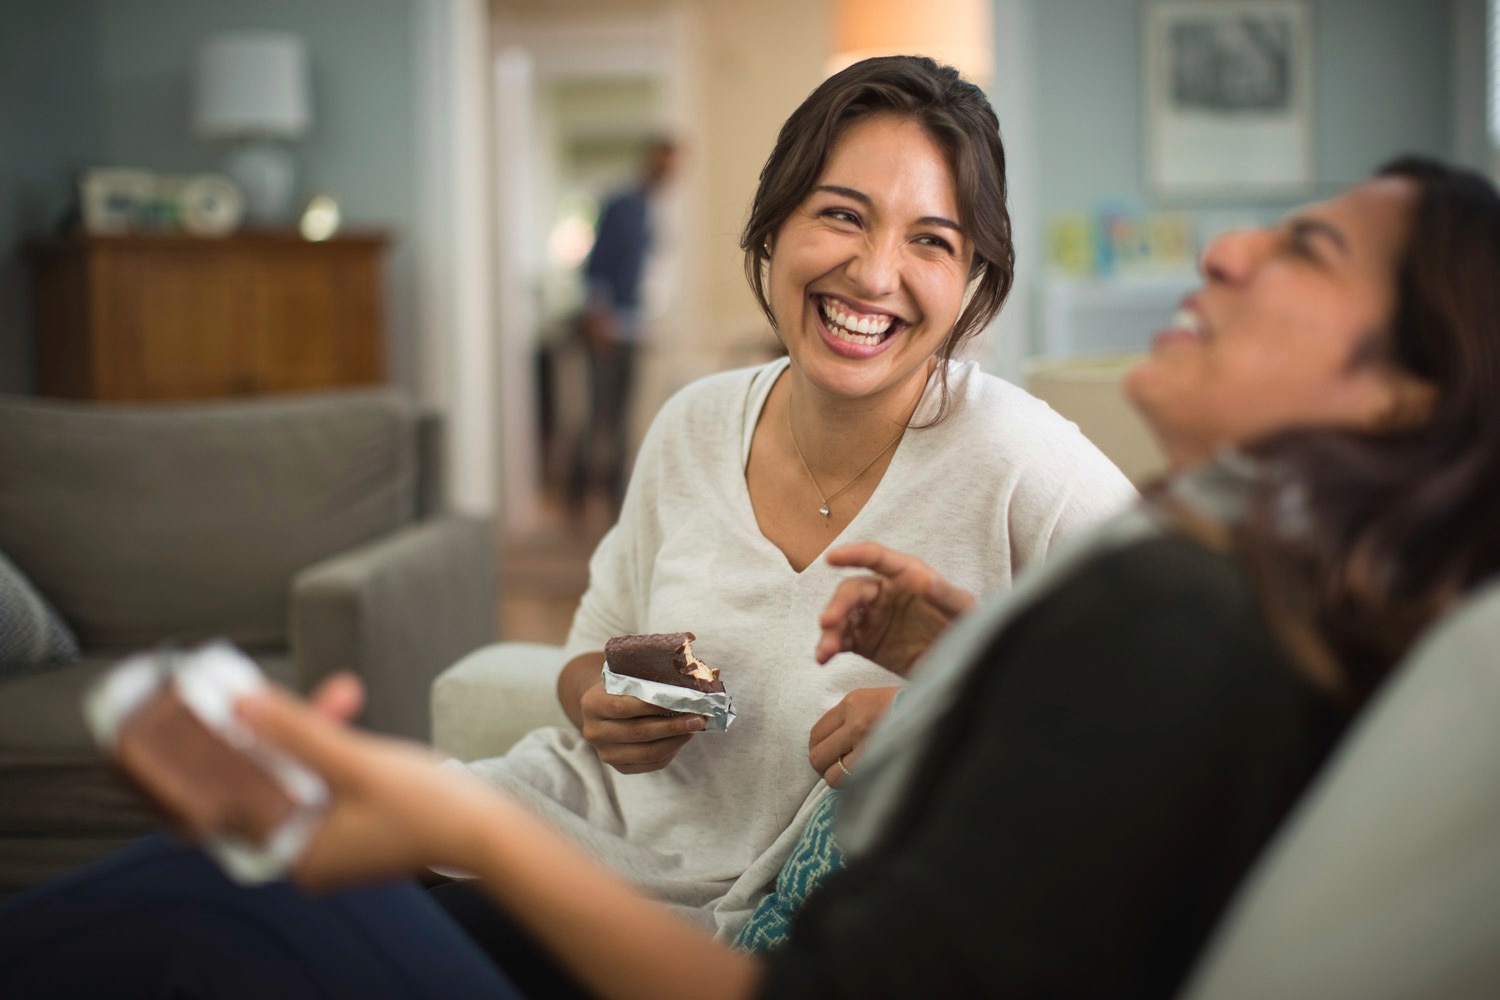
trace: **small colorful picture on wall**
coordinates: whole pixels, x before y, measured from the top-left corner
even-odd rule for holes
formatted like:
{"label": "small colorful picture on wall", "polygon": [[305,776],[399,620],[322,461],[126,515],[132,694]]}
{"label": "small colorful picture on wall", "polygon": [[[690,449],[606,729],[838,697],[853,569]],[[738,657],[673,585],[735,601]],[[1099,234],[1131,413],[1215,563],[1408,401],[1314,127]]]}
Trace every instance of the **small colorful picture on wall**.
{"label": "small colorful picture on wall", "polygon": [[1301,194],[1314,180],[1311,119],[1312,98],[1310,17],[1306,4],[1295,0],[1213,0],[1206,2],[1158,1],[1145,8],[1146,167],[1149,186],[1160,196],[1191,198],[1239,197],[1248,194]]}

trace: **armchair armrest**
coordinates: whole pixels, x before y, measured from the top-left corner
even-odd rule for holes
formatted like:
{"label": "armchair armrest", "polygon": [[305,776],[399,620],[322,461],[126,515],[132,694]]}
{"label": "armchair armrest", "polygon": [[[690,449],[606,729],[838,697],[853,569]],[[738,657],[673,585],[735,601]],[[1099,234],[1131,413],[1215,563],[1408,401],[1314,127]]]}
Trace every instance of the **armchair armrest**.
{"label": "armchair armrest", "polygon": [[556,683],[564,661],[562,647],[532,643],[497,643],[472,652],[438,676],[432,688],[432,743],[443,753],[467,761],[502,755],[524,734],[541,726],[571,726],[556,697]]}
{"label": "armchair armrest", "polygon": [[409,526],[391,535],[304,569],[293,579],[290,630],[293,658],[305,687],[340,669],[352,669],[364,679],[369,693],[361,723],[381,731],[423,740],[428,739],[430,684],[439,671],[470,650],[493,641],[496,635],[497,554],[490,520],[449,516]]}

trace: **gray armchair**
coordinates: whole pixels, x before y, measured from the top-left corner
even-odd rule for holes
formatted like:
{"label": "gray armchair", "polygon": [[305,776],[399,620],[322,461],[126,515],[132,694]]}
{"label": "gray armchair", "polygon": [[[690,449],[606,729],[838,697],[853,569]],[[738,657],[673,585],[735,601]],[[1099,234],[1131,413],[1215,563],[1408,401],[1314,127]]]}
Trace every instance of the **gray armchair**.
{"label": "gray armchair", "polygon": [[0,398],[0,547],[76,631],[84,658],[61,669],[0,682],[0,894],[16,890],[130,840],[157,823],[136,794],[115,776],[93,748],[78,710],[81,694],[106,666],[128,652],[162,642],[190,643],[213,637],[230,638],[274,678],[304,691],[335,670],[350,669],[364,678],[369,694],[362,725],[418,739],[428,738],[428,691],[439,670],[495,637],[496,552],[491,521],[445,514],[441,486],[441,423],[394,391],[376,390],[241,402],[124,406]]}

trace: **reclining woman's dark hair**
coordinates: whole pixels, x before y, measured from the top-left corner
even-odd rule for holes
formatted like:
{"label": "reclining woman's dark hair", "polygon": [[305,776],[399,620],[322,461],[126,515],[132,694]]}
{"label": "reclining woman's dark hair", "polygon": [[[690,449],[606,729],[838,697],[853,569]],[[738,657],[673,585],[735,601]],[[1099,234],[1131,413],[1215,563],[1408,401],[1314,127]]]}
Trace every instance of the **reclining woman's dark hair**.
{"label": "reclining woman's dark hair", "polygon": [[[776,327],[765,283],[770,244],[781,225],[813,189],[837,140],[853,123],[880,112],[892,113],[915,120],[944,152],[954,174],[961,224],[974,246],[969,299],[938,356],[945,364],[965,340],[984,329],[998,312],[1013,284],[1014,250],[1006,201],[1005,158],[997,118],[982,90],[963,80],[956,70],[925,57],[893,56],[863,60],[824,81],[788,118],[761,173],[758,188],[741,239],[747,278],[766,317]],[[946,364],[938,366],[942,397],[936,420],[941,420],[947,409]]]}
{"label": "reclining woman's dark hair", "polygon": [[1316,677],[1356,703],[1371,691],[1422,630],[1466,592],[1500,569],[1500,254],[1500,194],[1478,174],[1410,156],[1385,165],[1377,175],[1410,179],[1419,191],[1399,269],[1393,322],[1382,338],[1388,363],[1428,381],[1436,389],[1431,412],[1425,420],[1385,431],[1306,430],[1286,434],[1256,449],[1272,472],[1257,502],[1243,549],[1272,618],[1296,649],[1311,656]]}

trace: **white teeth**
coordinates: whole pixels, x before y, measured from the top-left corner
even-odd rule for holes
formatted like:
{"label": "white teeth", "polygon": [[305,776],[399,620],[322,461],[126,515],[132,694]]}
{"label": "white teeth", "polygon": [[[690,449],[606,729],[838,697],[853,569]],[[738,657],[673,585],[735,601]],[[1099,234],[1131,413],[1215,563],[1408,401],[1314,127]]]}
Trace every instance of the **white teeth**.
{"label": "white teeth", "polygon": [[820,309],[831,332],[840,338],[855,343],[872,345],[880,342],[888,332],[893,324],[895,318],[889,315],[857,316],[845,312],[830,300],[820,299]]}
{"label": "white teeth", "polygon": [[872,346],[881,342],[884,336],[876,334],[864,335],[849,332],[838,326],[829,326],[830,332],[838,339],[866,346]]}
{"label": "white teeth", "polygon": [[1200,317],[1190,309],[1178,309],[1174,314],[1171,323],[1172,327],[1201,335],[1203,331],[1203,325]]}

